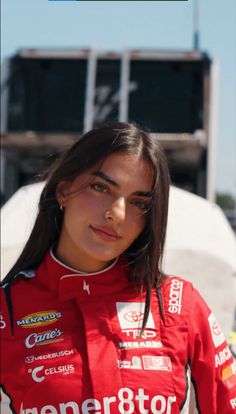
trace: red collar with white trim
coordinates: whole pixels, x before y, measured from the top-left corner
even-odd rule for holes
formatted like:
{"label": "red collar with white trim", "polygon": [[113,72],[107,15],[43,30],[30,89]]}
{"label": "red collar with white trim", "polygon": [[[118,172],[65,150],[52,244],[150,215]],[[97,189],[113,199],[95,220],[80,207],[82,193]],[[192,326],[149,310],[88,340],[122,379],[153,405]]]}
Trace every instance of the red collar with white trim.
{"label": "red collar with white trim", "polygon": [[37,270],[36,275],[40,278],[40,282],[47,286],[48,289],[58,293],[60,300],[64,301],[74,298],[81,301],[90,299],[90,300],[116,293],[130,286],[128,279],[130,269],[126,259],[121,257],[116,260],[108,267],[99,272],[93,273],[83,273],[76,270],[65,265],[57,259],[51,251],[49,251],[44,260]]}

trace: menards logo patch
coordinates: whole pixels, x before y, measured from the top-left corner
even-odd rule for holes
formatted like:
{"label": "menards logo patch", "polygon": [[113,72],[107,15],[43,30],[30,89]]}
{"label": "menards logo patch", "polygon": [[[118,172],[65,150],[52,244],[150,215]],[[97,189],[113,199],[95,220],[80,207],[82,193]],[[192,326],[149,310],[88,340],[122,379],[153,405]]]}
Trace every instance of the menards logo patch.
{"label": "menards logo patch", "polygon": [[46,311],[43,311],[32,313],[23,317],[21,320],[17,321],[17,325],[20,327],[27,328],[32,328],[39,327],[52,324],[58,321],[59,318],[61,318],[61,313],[56,311],[57,310],[50,310]]}

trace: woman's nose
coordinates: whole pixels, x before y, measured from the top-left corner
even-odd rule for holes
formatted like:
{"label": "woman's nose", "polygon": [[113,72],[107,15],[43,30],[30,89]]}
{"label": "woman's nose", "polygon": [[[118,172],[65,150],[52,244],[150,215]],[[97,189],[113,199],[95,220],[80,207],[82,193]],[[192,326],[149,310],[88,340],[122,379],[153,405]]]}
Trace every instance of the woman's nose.
{"label": "woman's nose", "polygon": [[122,197],[120,197],[113,202],[112,205],[109,210],[107,210],[105,214],[105,218],[112,221],[116,223],[120,223],[124,221],[125,220],[126,210],[126,206],[125,199]]}

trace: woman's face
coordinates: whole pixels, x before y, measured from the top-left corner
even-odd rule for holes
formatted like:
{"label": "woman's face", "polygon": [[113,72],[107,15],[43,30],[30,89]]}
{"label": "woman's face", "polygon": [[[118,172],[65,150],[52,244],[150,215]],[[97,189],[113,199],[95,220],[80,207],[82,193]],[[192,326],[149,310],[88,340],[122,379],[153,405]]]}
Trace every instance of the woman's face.
{"label": "woman's face", "polygon": [[124,153],[117,153],[107,157],[100,168],[95,166],[79,176],[72,183],[66,182],[59,183],[57,189],[57,200],[64,208],[64,219],[57,249],[57,255],[64,263],[85,272],[95,272],[104,268],[115,258],[125,251],[141,233],[145,226],[147,218],[145,211],[150,206],[153,177],[153,172],[148,163],[137,156]]}

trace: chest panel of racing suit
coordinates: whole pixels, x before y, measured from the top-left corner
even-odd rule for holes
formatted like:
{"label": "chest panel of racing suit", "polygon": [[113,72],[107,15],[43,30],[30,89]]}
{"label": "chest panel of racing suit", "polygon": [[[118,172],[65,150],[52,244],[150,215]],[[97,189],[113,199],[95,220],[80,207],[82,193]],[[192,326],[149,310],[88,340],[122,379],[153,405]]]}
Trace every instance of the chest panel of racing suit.
{"label": "chest panel of racing suit", "polygon": [[7,303],[3,307],[3,316],[6,327],[2,332],[5,339],[5,354],[2,361],[4,382],[1,391],[1,398],[12,412],[27,414],[77,414],[98,413],[102,414],[137,413],[170,414],[187,413],[189,387],[188,374],[189,354],[188,350],[189,320],[189,310],[193,289],[191,285],[179,278],[169,278],[162,288],[164,315],[161,316],[160,305],[155,289],[152,294],[151,309],[145,330],[140,337],[145,297],[135,288],[130,286],[127,277],[129,270],[125,262],[121,260],[109,269],[94,275],[84,275],[73,272],[59,263],[49,254],[37,271],[33,278],[17,278],[11,289],[14,321],[14,336],[12,332]]}

